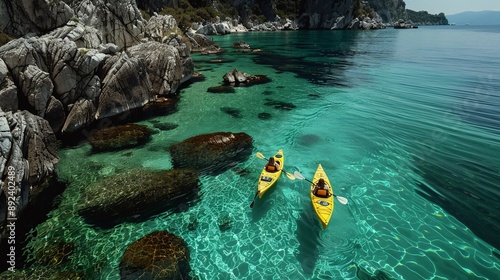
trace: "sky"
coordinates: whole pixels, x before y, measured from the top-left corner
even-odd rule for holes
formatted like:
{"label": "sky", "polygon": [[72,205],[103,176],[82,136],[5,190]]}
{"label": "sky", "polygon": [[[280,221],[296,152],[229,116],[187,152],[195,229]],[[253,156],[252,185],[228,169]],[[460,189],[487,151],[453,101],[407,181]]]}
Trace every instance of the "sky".
{"label": "sky", "polygon": [[480,11],[487,10],[500,11],[500,0],[403,0],[406,4],[406,9],[410,9],[416,11],[426,11],[432,14],[438,14],[442,12],[446,15],[451,15],[459,13],[466,11]]}

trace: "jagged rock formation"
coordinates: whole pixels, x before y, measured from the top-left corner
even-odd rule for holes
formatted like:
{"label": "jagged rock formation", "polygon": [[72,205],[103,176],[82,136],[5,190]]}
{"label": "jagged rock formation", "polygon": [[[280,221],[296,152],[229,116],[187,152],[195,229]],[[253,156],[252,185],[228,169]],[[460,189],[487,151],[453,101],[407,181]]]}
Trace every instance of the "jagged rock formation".
{"label": "jagged rock formation", "polygon": [[[68,39],[67,35],[73,33],[67,30],[57,34],[66,36],[62,39],[53,37],[53,33],[39,38],[17,39],[0,48],[0,74],[4,79],[0,82],[7,86],[0,91],[0,100],[10,100],[2,104],[2,108],[6,110],[19,108],[19,104],[36,114],[47,119],[55,132],[71,132],[76,131],[96,120],[114,116],[134,108],[138,108],[154,100],[155,96],[175,93],[181,83],[189,79],[193,72],[194,66],[189,56],[189,49],[177,38],[171,39],[171,44],[177,44],[177,48],[169,45],[156,42],[146,42],[130,48],[129,52],[112,55],[106,54],[94,49],[78,48],[76,43]],[[17,90],[21,99],[16,104],[15,97],[16,84],[20,86]],[[84,39],[81,45],[90,45]],[[64,124],[60,121],[65,118]]]}
{"label": "jagged rock formation", "polygon": [[102,37],[104,43],[112,43],[118,46],[119,49],[126,48],[136,44],[141,41],[144,34],[146,22],[142,17],[139,10],[136,5],[135,0],[86,0],[82,2],[76,1],[71,1],[71,5],[79,22],[87,26],[91,26],[98,30]]}
{"label": "jagged rock formation", "polygon": [[[0,110],[0,172],[1,176],[0,187],[0,227],[8,216],[20,217],[20,213],[27,205],[31,188],[35,188],[50,178],[59,159],[57,154],[56,139],[47,121],[26,111],[20,111],[13,113]],[[15,210],[7,212],[8,206],[7,198],[13,196],[16,203]]]}
{"label": "jagged rock formation", "polygon": [[20,37],[28,33],[33,33],[40,35],[66,24],[74,14],[73,10],[63,1],[31,0],[0,0],[0,32],[2,31],[14,37]]}
{"label": "jagged rock formation", "polygon": [[0,47],[0,171],[2,175],[0,199],[0,227],[6,219],[6,190],[5,168],[12,165],[16,170],[16,192],[17,202],[16,213],[21,213],[31,196],[30,188],[36,194],[38,186],[44,184],[54,173],[54,165],[58,162],[55,135],[77,132],[100,120],[115,117],[158,100],[160,96],[175,95],[180,84],[190,79],[194,71],[187,40],[175,33],[176,24],[172,17],[158,16],[147,25],[136,5],[134,0],[86,0],[82,2],[74,0],[57,1],[47,0],[0,0],[0,31],[15,39]]}
{"label": "jagged rock formation", "polygon": [[[405,4],[403,0],[336,0],[328,1],[308,0],[294,1],[276,0],[267,1],[263,0],[247,0],[225,1],[219,0],[206,3],[206,8],[212,8],[219,11],[219,17],[226,18],[222,22],[218,19],[209,19],[207,23],[202,26],[194,23],[193,28],[202,34],[211,35],[217,35],[250,30],[255,31],[270,31],[286,29],[364,29],[385,28],[384,24],[390,24],[401,18],[406,18]],[[181,1],[163,0],[141,0],[138,6],[151,13],[161,11],[163,7],[182,7]],[[235,19],[227,19],[231,11],[227,9],[228,5],[235,8],[239,16]],[[201,8],[204,4],[196,1],[188,1],[192,7]],[[259,17],[267,22],[256,22],[255,17]],[[284,19],[279,17],[284,15]]]}
{"label": "jagged rock formation", "polygon": [[390,1],[386,0],[367,0],[369,6],[374,9],[381,18],[384,23],[392,23],[402,18],[406,18],[406,5],[404,1],[400,0],[394,0]]}

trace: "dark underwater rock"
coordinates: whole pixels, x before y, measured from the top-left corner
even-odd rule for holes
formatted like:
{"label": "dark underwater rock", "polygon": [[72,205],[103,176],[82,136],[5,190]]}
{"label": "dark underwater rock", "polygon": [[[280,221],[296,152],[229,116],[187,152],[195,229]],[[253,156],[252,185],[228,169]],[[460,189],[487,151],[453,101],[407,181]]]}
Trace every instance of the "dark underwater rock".
{"label": "dark underwater rock", "polygon": [[185,241],[180,237],[166,231],[156,231],[145,236],[131,244],[126,250],[121,259],[120,266],[120,273],[121,279],[190,279],[189,274],[191,270],[189,262],[190,260],[190,255],[188,247]]}
{"label": "dark underwater rock", "polygon": [[258,114],[258,118],[262,120],[268,120],[272,118],[272,115],[270,113],[262,112]]}
{"label": "dark underwater rock", "polygon": [[152,131],[145,126],[134,124],[126,124],[117,126],[107,127],[99,130],[93,134],[89,137],[89,141],[94,151],[104,151],[113,150],[132,147],[137,146],[143,144],[149,140]]}
{"label": "dark underwater rock", "polygon": [[221,110],[221,111],[233,117],[234,118],[242,118],[241,110],[235,108],[229,107],[223,107],[219,109]]}
{"label": "dark underwater rock", "polygon": [[300,145],[308,147],[318,143],[321,139],[318,135],[312,134],[304,134],[306,135],[302,135],[298,138],[298,142]]}
{"label": "dark underwater rock", "polygon": [[214,93],[234,93],[236,92],[233,86],[222,85],[220,86],[209,87],[207,90],[207,92]]}
{"label": "dark underwater rock", "polygon": [[51,268],[43,267],[33,267],[35,268],[22,269],[20,270],[16,269],[15,272],[7,271],[0,273],[0,279],[13,280],[39,279],[62,280],[72,279],[77,280],[83,279],[83,273],[79,272],[67,271],[58,271]]}
{"label": "dark underwater rock", "polygon": [[270,99],[266,99],[266,101],[264,104],[264,105],[273,107],[273,108],[281,110],[291,110],[297,107],[293,104],[292,103],[275,100]]}
{"label": "dark underwater rock", "polygon": [[147,104],[143,106],[141,111],[142,115],[144,118],[148,118],[156,116],[162,116],[170,114],[176,111],[176,107],[178,99],[176,98],[172,98],[160,97],[155,100],[155,101],[147,103]]}
{"label": "dark underwater rock", "polygon": [[69,256],[73,253],[74,249],[74,244],[61,241],[57,241],[48,245],[37,253],[37,257],[35,261],[36,264],[40,264],[46,266],[54,267],[63,264],[69,260]]}
{"label": "dark underwater rock", "polygon": [[217,132],[215,133],[205,134],[192,137],[181,142],[173,145],[169,148],[172,158],[173,166],[177,168],[188,168],[202,171],[204,173],[210,173],[212,174],[222,172],[237,164],[247,159],[252,152],[252,144],[253,140],[248,134],[244,133]]}
{"label": "dark underwater rock", "polygon": [[136,169],[128,172],[111,176],[89,185],[82,196],[82,205],[78,212],[89,222],[104,227],[111,225],[125,218],[137,217],[138,216],[146,217],[176,206],[176,201],[182,197],[191,196],[195,195],[198,189],[199,183],[197,172],[190,170],[184,170],[176,169],[165,171],[153,171],[140,169]]}
{"label": "dark underwater rock", "polygon": [[163,123],[154,123],[153,126],[154,127],[163,131],[173,130],[179,126],[178,124],[171,123],[167,123],[161,122]]}

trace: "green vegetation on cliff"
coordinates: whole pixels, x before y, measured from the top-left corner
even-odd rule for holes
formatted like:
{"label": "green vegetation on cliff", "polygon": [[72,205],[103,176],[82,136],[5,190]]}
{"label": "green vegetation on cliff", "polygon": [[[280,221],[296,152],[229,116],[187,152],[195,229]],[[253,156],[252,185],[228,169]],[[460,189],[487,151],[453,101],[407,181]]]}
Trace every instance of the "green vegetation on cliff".
{"label": "green vegetation on cliff", "polygon": [[444,13],[442,13],[435,15],[430,14],[426,11],[421,11],[417,12],[412,10],[407,9],[408,20],[410,20],[414,23],[426,25],[448,25],[448,21]]}

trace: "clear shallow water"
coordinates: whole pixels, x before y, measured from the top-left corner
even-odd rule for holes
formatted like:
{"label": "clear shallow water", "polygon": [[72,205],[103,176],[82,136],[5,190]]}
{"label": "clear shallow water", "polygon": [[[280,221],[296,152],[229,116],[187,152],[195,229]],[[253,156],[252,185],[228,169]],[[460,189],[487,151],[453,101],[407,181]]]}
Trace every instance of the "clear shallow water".
{"label": "clear shallow water", "polygon": [[[75,251],[65,268],[86,270],[90,279],[119,279],[118,263],[127,245],[154,230],[168,230],[182,237],[189,244],[192,270],[202,279],[363,279],[368,274],[400,279],[496,279],[500,274],[498,251],[499,246],[500,154],[499,128],[500,116],[500,59],[497,48],[500,42],[499,27],[422,27],[417,30],[387,30],[364,32],[290,32],[237,34],[213,38],[228,50],[216,57],[235,60],[227,64],[208,64],[214,56],[194,56],[198,70],[208,77],[206,81],[193,84],[182,91],[177,113],[153,120],[178,124],[176,129],[156,133],[148,144],[136,149],[90,155],[88,145],[61,151],[60,176],[71,183],[61,198],[60,206],[51,212],[49,220],[38,226],[26,247],[31,257],[52,239],[75,243]],[[171,169],[168,146],[192,136],[217,131],[245,132],[253,137],[255,150],[269,156],[282,147],[285,151],[285,170],[297,170],[310,179],[318,163],[322,164],[332,181],[336,194],[349,198],[348,206],[337,203],[329,228],[322,230],[310,204],[306,181],[290,181],[285,177],[250,210],[250,204],[263,161],[255,157],[220,175],[203,177],[200,196],[197,200],[139,223],[125,223],[108,230],[94,229],[77,216],[75,204],[86,185],[101,178],[133,168]],[[220,83],[223,74],[235,67],[250,74],[263,74],[273,79],[271,83],[248,88],[237,88],[235,94],[210,94],[205,90]],[[229,46],[240,39],[266,52],[261,54],[245,54],[234,52]],[[280,110],[264,104],[276,100],[292,103],[297,107],[291,110]],[[235,118],[220,110],[224,107],[240,109],[241,118]],[[219,222],[230,218],[231,228],[224,231],[219,228]],[[271,120],[262,120],[257,117],[262,112],[271,113]],[[140,123],[153,127],[151,119]]]}

